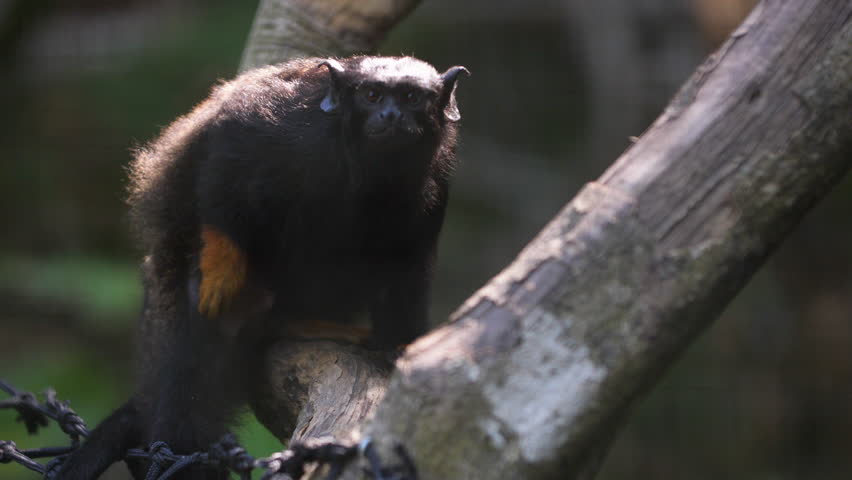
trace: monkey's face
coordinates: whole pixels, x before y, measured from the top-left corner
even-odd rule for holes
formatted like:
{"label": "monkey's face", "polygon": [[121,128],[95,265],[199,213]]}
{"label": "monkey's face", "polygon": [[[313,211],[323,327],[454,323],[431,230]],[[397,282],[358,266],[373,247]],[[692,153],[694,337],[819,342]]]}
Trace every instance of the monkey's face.
{"label": "monkey's face", "polygon": [[441,75],[428,63],[409,57],[354,57],[340,62],[331,58],[319,64],[328,68],[329,76],[329,89],[320,106],[323,111],[333,114],[341,114],[347,133],[347,141],[372,152],[394,151],[416,144],[422,139],[436,138],[447,123],[458,121],[459,117],[454,94],[456,81],[459,74],[468,72],[464,67],[453,67]]}
{"label": "monkey's face", "polygon": [[416,142],[424,133],[425,124],[429,117],[437,96],[434,91],[420,88],[416,85],[402,84],[391,86],[370,82],[358,86],[353,93],[353,108],[357,113],[352,120],[360,124],[360,133],[364,140],[377,146],[400,147]]}

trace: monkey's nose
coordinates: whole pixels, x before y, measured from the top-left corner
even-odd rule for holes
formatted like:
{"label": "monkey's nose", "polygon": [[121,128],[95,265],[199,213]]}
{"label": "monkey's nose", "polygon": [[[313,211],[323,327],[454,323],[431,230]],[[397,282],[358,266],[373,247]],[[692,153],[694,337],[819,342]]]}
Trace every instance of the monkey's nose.
{"label": "monkey's nose", "polygon": [[400,115],[399,110],[394,106],[389,106],[379,111],[379,118],[389,124],[395,121]]}

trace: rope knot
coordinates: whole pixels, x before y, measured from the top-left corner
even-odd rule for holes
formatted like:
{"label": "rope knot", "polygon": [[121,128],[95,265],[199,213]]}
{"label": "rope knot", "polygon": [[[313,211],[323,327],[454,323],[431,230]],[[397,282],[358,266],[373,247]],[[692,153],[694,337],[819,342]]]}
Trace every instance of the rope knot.
{"label": "rope knot", "polygon": [[8,463],[13,460],[13,456],[17,451],[17,447],[14,441],[6,441],[0,440],[0,463]]}
{"label": "rope knot", "polygon": [[168,466],[173,462],[174,454],[166,442],[162,441],[156,441],[149,446],[148,451],[151,462],[161,468],[164,468]]}
{"label": "rope knot", "polygon": [[255,466],[255,460],[237,441],[236,437],[232,434],[226,434],[217,442],[211,445],[209,452],[209,457],[220,462],[221,465],[226,465],[232,470],[238,473],[250,472]]}
{"label": "rope knot", "polygon": [[73,437],[83,436],[87,434],[87,428],[83,419],[75,412],[70,407],[70,402],[57,400],[56,393],[52,388],[45,391],[45,404],[51,411],[55,413],[60,427],[63,432]]}

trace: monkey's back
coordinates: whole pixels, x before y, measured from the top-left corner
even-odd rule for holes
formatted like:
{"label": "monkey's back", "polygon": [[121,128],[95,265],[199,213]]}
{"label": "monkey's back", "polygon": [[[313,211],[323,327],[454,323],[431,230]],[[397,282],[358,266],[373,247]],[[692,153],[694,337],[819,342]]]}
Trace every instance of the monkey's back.
{"label": "monkey's back", "polygon": [[135,152],[130,168],[129,204],[132,229],[144,253],[143,274],[145,301],[139,326],[140,332],[138,359],[142,378],[154,376],[175,333],[192,313],[188,304],[190,275],[198,268],[198,254],[201,247],[200,233],[204,204],[202,186],[204,179],[218,178],[239,182],[239,177],[230,176],[210,157],[217,145],[212,131],[224,123],[249,121],[239,115],[253,115],[260,119],[265,113],[272,97],[282,108],[291,108],[298,102],[296,86],[313,76],[303,76],[304,71],[315,66],[315,61],[299,60],[255,70],[213,88],[211,95],[186,115],[179,118],[163,130],[160,136]]}
{"label": "monkey's back", "polygon": [[161,132],[159,137],[136,151],[130,169],[129,202],[133,229],[146,255],[152,255],[179,262],[189,253],[197,247],[199,208],[198,190],[202,169],[210,167],[207,161],[210,154],[209,136],[211,129],[224,120],[250,123],[249,115],[259,118],[271,113],[268,107],[273,102],[281,102],[281,107],[286,108],[300,102],[298,87],[308,79],[316,83],[307,90],[318,90],[320,81],[316,75],[303,75],[315,67],[316,60],[302,59],[283,64],[257,69],[214,87],[209,97],[198,105],[188,114],[179,118]]}
{"label": "monkey's back", "polygon": [[[304,59],[254,70],[215,87],[209,98],[165,129],[160,137],[138,151],[131,168],[130,205],[133,224],[148,258],[147,286],[149,301],[142,323],[149,345],[160,344],[177,323],[191,313],[187,304],[189,278],[197,267],[201,225],[232,226],[226,233],[249,254],[249,271],[265,284],[274,287],[276,317],[325,317],[341,320],[365,309],[394,272],[433,240],[440,228],[455,143],[455,125],[449,125],[436,146],[416,154],[423,159],[405,159],[427,163],[438,157],[423,184],[413,186],[393,178],[381,178],[379,186],[353,191],[353,174],[342,160],[347,156],[339,140],[340,117],[323,112],[318,106],[328,86],[319,59]],[[143,345],[143,363],[152,356]],[[432,216],[431,208],[442,210]]]}

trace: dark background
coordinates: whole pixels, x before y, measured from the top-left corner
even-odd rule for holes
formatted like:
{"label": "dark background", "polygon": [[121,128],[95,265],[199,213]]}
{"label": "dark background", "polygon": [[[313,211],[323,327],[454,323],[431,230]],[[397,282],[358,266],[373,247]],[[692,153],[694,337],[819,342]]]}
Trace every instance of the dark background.
{"label": "dark background", "polygon": [[[123,200],[129,151],[202,100],[215,80],[234,76],[257,2],[92,0],[38,1],[0,0],[0,320],[0,376],[30,391],[54,386],[93,426],[127,396],[130,383],[131,331],[141,298],[136,266],[140,256],[129,238]],[[436,0],[426,3],[393,32],[382,53],[418,55],[440,68],[465,64],[474,76],[463,80],[458,92],[463,118],[461,159],[442,240],[433,319],[438,323],[490,277],[498,272],[583,184],[596,178],[659,112],[687,76],[749,10],[752,0],[630,0],[509,2]],[[852,182],[844,181],[804,222],[724,313],[638,406],[605,463],[600,479],[852,479],[852,248]],[[56,428],[29,439],[10,411],[0,411],[0,437],[28,447],[63,441]],[[242,432],[251,453],[260,457],[280,448],[248,415]],[[0,479],[37,478],[17,465],[0,465]]]}

